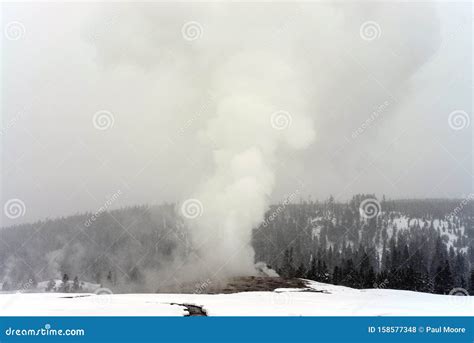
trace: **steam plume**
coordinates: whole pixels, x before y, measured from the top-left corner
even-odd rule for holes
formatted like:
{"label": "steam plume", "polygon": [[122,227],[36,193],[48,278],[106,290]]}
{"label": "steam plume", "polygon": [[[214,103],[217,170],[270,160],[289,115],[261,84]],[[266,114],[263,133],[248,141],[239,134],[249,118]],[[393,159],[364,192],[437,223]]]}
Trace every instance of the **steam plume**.
{"label": "steam plume", "polygon": [[307,106],[303,100],[301,84],[292,66],[275,54],[260,52],[244,52],[233,57],[217,68],[211,85],[217,97],[216,115],[209,120],[206,130],[202,133],[204,137],[211,139],[218,148],[214,151],[215,173],[200,186],[197,197],[202,200],[204,207],[202,216],[190,223],[193,241],[198,248],[201,256],[208,269],[218,271],[225,267],[225,271],[231,275],[247,274],[252,272],[254,267],[253,251],[250,245],[252,229],[262,222],[275,181],[275,167],[276,153],[280,143],[295,149],[306,147],[314,138],[313,124],[307,114]]}
{"label": "steam plume", "polygon": [[[195,185],[187,191],[188,204],[193,204],[192,212],[186,215],[194,250],[198,258],[186,269],[195,270],[199,260],[199,274],[206,270],[210,275],[228,276],[254,273],[254,256],[250,243],[253,228],[261,223],[277,179],[276,169],[281,155],[306,148],[317,138],[323,147],[332,146],[366,120],[369,108],[390,101],[391,106],[385,111],[388,118],[397,109],[399,98],[406,92],[408,79],[436,52],[438,44],[437,30],[438,20],[434,9],[427,4],[422,10],[410,10],[402,6],[394,8],[373,4],[370,8],[313,4],[290,6],[286,4],[197,4],[185,9],[170,7],[160,4],[157,9],[132,6],[116,13],[115,18],[95,37],[99,61],[107,66],[130,65],[159,78],[161,84],[171,88],[169,97],[159,95],[160,116],[183,116],[189,125],[178,129],[191,137],[188,154],[200,156],[207,155],[191,145],[196,142],[207,150],[212,149],[212,171],[208,174],[196,168]],[[414,41],[412,32],[403,28],[419,20],[419,13],[423,14],[424,30],[430,34],[430,40]],[[358,105],[351,113],[338,112],[338,105],[356,93]],[[368,65],[377,90],[361,87],[361,72],[364,76]],[[199,104],[206,93],[212,93],[212,102],[202,114]],[[330,128],[337,125],[339,136],[328,130],[316,133],[318,127]],[[399,11],[400,22],[394,21],[393,11]]]}

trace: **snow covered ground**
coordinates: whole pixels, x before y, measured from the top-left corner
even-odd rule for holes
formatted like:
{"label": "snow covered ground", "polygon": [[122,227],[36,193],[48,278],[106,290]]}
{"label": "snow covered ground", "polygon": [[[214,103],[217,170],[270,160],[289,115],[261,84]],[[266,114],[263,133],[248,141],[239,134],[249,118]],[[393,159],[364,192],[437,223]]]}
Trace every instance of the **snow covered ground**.
{"label": "snow covered ground", "polygon": [[199,294],[108,294],[103,295],[68,293],[24,293],[0,294],[0,316],[158,316],[181,316],[188,315],[187,305],[195,305],[201,307],[209,316],[470,316],[474,315],[473,297],[447,296],[395,290],[381,289],[360,290],[309,281],[310,289],[278,289],[273,292],[251,292],[213,295]]}

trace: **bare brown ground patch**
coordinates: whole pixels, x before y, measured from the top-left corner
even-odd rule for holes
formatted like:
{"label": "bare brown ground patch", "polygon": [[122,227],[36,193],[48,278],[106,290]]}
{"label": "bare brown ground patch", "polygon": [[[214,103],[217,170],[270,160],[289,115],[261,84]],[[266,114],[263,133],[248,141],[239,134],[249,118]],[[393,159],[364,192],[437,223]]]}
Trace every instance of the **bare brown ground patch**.
{"label": "bare brown ground patch", "polygon": [[157,291],[160,293],[167,293],[171,292],[180,293],[209,294],[228,294],[242,292],[256,292],[273,291],[280,288],[294,288],[303,290],[307,290],[308,286],[304,280],[295,278],[289,279],[278,277],[270,277],[248,276],[246,277],[237,277],[226,280],[208,281],[202,284],[198,283],[189,285],[182,285],[162,288]]}

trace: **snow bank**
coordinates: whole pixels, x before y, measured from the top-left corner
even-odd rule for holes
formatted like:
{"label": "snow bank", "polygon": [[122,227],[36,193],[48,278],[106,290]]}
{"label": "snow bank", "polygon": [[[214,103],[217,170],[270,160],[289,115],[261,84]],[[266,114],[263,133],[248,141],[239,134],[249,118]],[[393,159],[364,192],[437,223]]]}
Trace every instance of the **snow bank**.
{"label": "snow bank", "polygon": [[252,292],[210,295],[200,294],[117,294],[109,295],[52,293],[0,294],[0,316],[7,316],[183,316],[187,314],[185,304],[202,306],[210,316],[428,316],[474,316],[472,297],[447,296],[396,290],[381,289],[359,290],[346,287],[330,285],[311,281],[308,289],[279,289],[273,292]]}

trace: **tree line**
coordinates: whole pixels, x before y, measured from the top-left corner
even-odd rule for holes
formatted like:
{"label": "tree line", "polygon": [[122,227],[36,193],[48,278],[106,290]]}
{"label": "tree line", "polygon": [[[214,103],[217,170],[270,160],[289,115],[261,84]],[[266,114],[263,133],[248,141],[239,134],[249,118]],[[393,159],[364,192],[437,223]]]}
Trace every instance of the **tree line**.
{"label": "tree line", "polygon": [[[451,213],[460,202],[453,200],[432,200],[380,201],[380,212],[373,218],[363,218],[359,210],[360,203],[367,198],[374,198],[373,195],[358,195],[347,203],[337,203],[331,198],[324,202],[303,202],[286,206],[276,218],[256,230],[254,240],[257,259],[266,260],[283,277],[299,277],[356,288],[387,288],[444,294],[448,294],[458,287],[473,292],[473,281],[474,251],[472,243],[474,235],[472,206],[466,207],[454,217]],[[271,208],[267,216],[273,212]]]}

